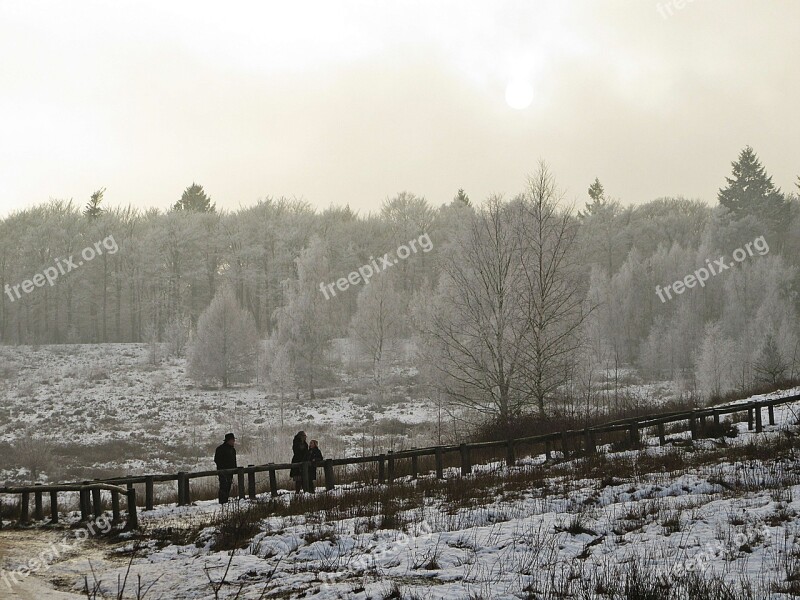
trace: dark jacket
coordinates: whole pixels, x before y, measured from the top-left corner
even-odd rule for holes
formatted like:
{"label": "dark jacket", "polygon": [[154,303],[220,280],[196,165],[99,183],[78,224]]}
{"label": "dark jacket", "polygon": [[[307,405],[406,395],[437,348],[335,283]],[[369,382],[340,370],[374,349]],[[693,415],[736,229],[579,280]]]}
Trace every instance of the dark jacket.
{"label": "dark jacket", "polygon": [[224,443],[216,448],[214,461],[218,469],[229,469],[237,467],[236,452],[236,448],[226,443]]}
{"label": "dark jacket", "polygon": [[315,467],[319,465],[324,459],[320,449],[318,447],[309,449],[310,460],[312,461],[312,468],[310,472],[310,476],[312,480],[316,480],[316,473],[317,469]]}
{"label": "dark jacket", "polygon": [[[299,436],[295,436],[292,443],[293,454],[291,462],[294,463],[302,463],[310,460],[309,448],[307,442],[303,440],[303,438]],[[293,467],[290,471],[290,476],[294,477],[302,474],[300,467]]]}

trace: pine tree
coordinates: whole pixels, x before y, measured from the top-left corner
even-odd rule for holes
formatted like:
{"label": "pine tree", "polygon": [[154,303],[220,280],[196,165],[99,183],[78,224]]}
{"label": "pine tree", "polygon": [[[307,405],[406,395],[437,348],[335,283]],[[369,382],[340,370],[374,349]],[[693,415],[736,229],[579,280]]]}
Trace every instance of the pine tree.
{"label": "pine tree", "polygon": [[189,210],[202,213],[211,213],[215,212],[215,204],[211,202],[211,198],[207,196],[202,186],[193,182],[192,185],[186,188],[183,193],[180,200],[173,205],[173,210]]}
{"label": "pine tree", "polygon": [[787,223],[789,211],[789,205],[780,189],[776,188],[751,146],[746,146],[741,152],[737,161],[732,164],[732,177],[726,177],[727,187],[719,189],[718,198],[720,204],[728,209],[737,220],[749,215],[755,216],[770,222],[777,232]]}
{"label": "pine tree", "polygon": [[90,200],[87,204],[83,212],[84,216],[92,220],[96,219],[103,214],[104,210],[100,207],[106,187],[96,191],[91,195]]}
{"label": "pine tree", "polygon": [[465,192],[463,188],[459,188],[457,193],[453,200],[457,203],[461,203],[466,206],[471,206],[471,202],[468,195]]}
{"label": "pine tree", "polygon": [[594,181],[588,188],[588,194],[592,202],[587,203],[585,210],[583,212],[578,211],[578,217],[584,218],[599,212],[607,205],[607,201],[605,197],[604,189],[597,176]]}

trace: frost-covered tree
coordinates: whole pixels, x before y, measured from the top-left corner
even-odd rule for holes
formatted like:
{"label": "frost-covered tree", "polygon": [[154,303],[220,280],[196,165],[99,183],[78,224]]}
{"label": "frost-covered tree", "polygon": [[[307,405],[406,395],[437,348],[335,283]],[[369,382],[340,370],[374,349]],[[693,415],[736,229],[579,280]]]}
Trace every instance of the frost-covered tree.
{"label": "frost-covered tree", "polygon": [[168,350],[171,355],[177,357],[183,357],[188,343],[191,324],[189,319],[184,317],[178,317],[166,325],[164,333],[164,339],[167,345]]}
{"label": "frost-covered tree", "polygon": [[280,425],[284,426],[284,417],[287,393],[295,389],[297,385],[292,362],[288,345],[279,345],[276,338],[269,338],[266,345],[265,380],[269,382],[272,387],[278,391],[279,397]]}
{"label": "frost-covered tree", "polygon": [[783,358],[773,335],[768,333],[759,353],[758,357],[753,366],[757,383],[758,382],[766,383],[776,385],[780,383],[784,380],[789,367],[788,362]]}
{"label": "frost-covered tree", "polygon": [[736,389],[737,375],[737,364],[736,357],[737,349],[735,341],[726,336],[723,332],[720,323],[713,323],[706,327],[704,338],[700,348],[696,368],[696,377],[700,389],[711,397],[719,397],[729,391]]}
{"label": "frost-covered tree", "polygon": [[383,383],[386,358],[385,354],[391,342],[400,337],[405,328],[406,317],[403,304],[394,287],[391,272],[384,272],[373,278],[359,292],[356,311],[350,323],[350,334],[370,356],[375,384],[380,389]]}
{"label": "frost-covered tree", "polygon": [[228,287],[223,287],[217,293],[209,306],[202,314],[198,322],[197,332],[189,350],[188,365],[188,373],[191,378],[200,382],[219,381],[225,389],[232,383],[249,382],[255,374],[257,345],[258,341],[254,321],[251,314],[240,306],[232,290]]}
{"label": "frost-covered tree", "polygon": [[319,286],[328,280],[330,272],[325,244],[320,239],[315,237],[297,260],[297,280],[288,280],[285,284],[285,294],[286,304],[276,311],[276,343],[286,346],[298,380],[304,383],[311,399],[315,399],[315,386],[325,362],[325,353],[333,336],[332,314],[339,296],[325,297]]}
{"label": "frost-covered tree", "polygon": [[495,196],[473,215],[458,241],[444,257],[442,274],[435,290],[418,292],[414,301],[414,321],[418,329],[420,360],[432,370],[431,385],[454,404],[480,412],[505,425],[522,412],[529,400],[523,381],[525,359],[522,348],[530,343],[524,312],[522,271],[519,267],[520,241],[513,224],[520,216],[520,203],[510,204]]}

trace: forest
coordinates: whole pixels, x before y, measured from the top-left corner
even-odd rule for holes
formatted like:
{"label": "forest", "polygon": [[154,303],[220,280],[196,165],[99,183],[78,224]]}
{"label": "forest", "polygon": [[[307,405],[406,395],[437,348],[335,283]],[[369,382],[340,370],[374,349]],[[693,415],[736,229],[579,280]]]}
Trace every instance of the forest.
{"label": "forest", "polygon": [[[190,353],[189,370],[225,385],[252,380],[256,369],[266,370],[284,388],[300,387],[311,396],[325,376],[325,353],[333,339],[348,337],[362,345],[373,361],[375,384],[380,388],[385,353],[398,339],[417,342],[419,372],[452,402],[507,420],[527,410],[546,414],[548,405],[560,396],[584,397],[599,372],[630,370],[644,381],[672,381],[690,396],[712,397],[796,378],[800,367],[799,311],[800,203],[796,192],[778,190],[753,149],[746,146],[734,161],[730,173],[720,173],[720,191],[713,203],[673,196],[624,205],[596,179],[577,199],[565,196],[545,163],[536,164],[518,193],[477,200],[461,189],[443,204],[406,191],[384,201],[377,212],[361,215],[344,205],[319,211],[303,200],[267,197],[237,210],[219,210],[201,185],[193,182],[173,205],[163,210],[110,206],[102,188],[87,201],[53,200],[10,214],[0,220],[0,342],[7,344],[164,343],[178,355]],[[414,253],[366,283],[328,297],[319,288],[426,234],[432,251]],[[7,290],[112,235],[118,251],[101,253],[75,270],[18,298]],[[666,300],[657,291],[723,258],[735,265]],[[236,357],[208,357],[208,349],[232,332],[247,343]],[[217,315],[236,314],[243,319],[227,333],[212,328],[214,303]],[[734,262],[730,256],[761,238],[761,251]],[[232,369],[217,378],[209,364],[227,359]]]}

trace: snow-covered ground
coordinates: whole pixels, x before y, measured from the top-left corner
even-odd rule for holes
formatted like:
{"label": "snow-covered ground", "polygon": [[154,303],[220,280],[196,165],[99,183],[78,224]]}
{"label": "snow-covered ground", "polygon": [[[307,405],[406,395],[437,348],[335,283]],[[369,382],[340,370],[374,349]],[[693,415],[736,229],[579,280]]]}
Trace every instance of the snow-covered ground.
{"label": "snow-covered ground", "polygon": [[[788,598],[800,594],[800,467],[796,462],[799,402],[775,409],[776,423],[760,434],[748,432],[746,423],[733,423],[739,435],[725,440],[698,440],[689,446],[688,432],[671,434],[667,446],[659,447],[656,439],[646,437],[644,450],[615,452],[607,445],[599,457],[575,458],[542,466],[544,456],[525,456],[514,469],[500,463],[477,466],[473,475],[462,480],[452,469],[443,483],[426,476],[415,482],[369,488],[354,486],[299,499],[286,492],[271,506],[267,497],[226,509],[226,518],[213,502],[198,502],[192,507],[161,506],[140,515],[145,539],[134,536],[106,545],[89,540],[85,551],[52,565],[45,576],[78,593],[92,569],[103,592],[111,598],[128,569],[131,551],[141,544],[133,558],[127,580],[153,584],[147,598],[215,598],[235,598],[476,598],[740,598]],[[219,547],[234,522],[255,522],[255,527],[232,552]],[[740,594],[750,586],[750,595],[702,595],[703,586],[725,586]],[[23,564],[29,556],[5,553],[5,569]],[[1,532],[0,541],[10,540],[26,532]],[[238,519],[247,510],[260,511],[257,519]],[[134,586],[128,583],[126,597],[134,597]]]}
{"label": "snow-covered ground", "polygon": [[[157,365],[150,364],[147,345],[141,344],[78,345],[0,347],[0,448],[26,443],[38,450],[39,481],[100,477],[127,474],[212,468],[213,450],[228,430],[237,433],[241,464],[289,461],[292,435],[299,429],[306,429],[312,437],[319,437],[323,451],[332,456],[354,455],[378,447],[393,448],[431,444],[430,430],[436,418],[435,407],[415,390],[412,370],[403,365],[395,367],[400,384],[389,388],[383,400],[370,393],[363,381],[356,380],[320,390],[313,401],[302,391],[298,402],[293,392],[283,403],[283,425],[280,396],[259,383],[227,389],[200,389],[185,376],[185,359],[162,357]],[[0,481],[30,481],[30,467],[11,469],[0,463]]]}

